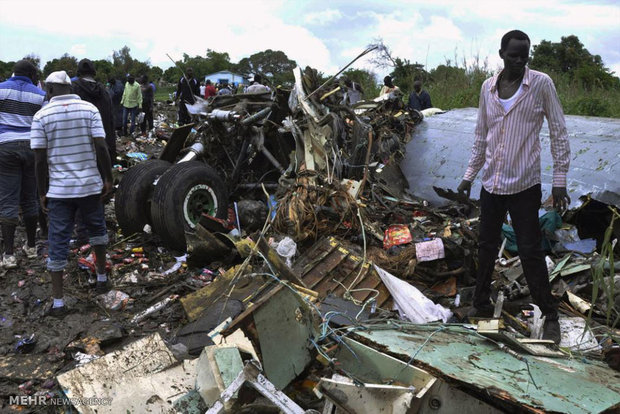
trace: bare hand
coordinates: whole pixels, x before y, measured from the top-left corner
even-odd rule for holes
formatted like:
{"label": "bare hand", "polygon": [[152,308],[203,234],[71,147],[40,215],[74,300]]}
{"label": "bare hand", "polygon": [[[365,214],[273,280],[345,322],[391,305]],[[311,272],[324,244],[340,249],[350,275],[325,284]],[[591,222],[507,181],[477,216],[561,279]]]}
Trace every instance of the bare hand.
{"label": "bare hand", "polygon": [[554,209],[560,213],[566,211],[571,202],[570,198],[567,193],[566,187],[552,187],[552,191],[553,205]]}
{"label": "bare hand", "polygon": [[110,181],[104,181],[103,186],[103,188],[100,199],[102,203],[105,203],[111,199],[113,194],[113,183]]}
{"label": "bare hand", "polygon": [[47,216],[48,212],[47,203],[47,199],[45,195],[39,197],[41,211],[42,210]]}
{"label": "bare hand", "polygon": [[468,199],[470,198],[471,186],[471,182],[463,179],[457,188],[457,191],[459,194],[461,196]]}

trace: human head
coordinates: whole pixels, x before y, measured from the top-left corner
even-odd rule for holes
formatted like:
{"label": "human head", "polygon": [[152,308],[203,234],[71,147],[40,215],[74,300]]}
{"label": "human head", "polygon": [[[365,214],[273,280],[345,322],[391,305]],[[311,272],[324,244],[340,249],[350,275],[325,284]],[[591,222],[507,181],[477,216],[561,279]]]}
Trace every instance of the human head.
{"label": "human head", "polygon": [[421,91],[422,87],[422,82],[420,80],[416,80],[415,82],[414,80],[413,86],[414,90],[418,93]]}
{"label": "human head", "polygon": [[65,71],[57,71],[51,73],[46,79],[45,83],[47,94],[50,99],[56,96],[70,94],[71,92],[71,82],[70,78]]}
{"label": "human head", "polygon": [[390,76],[385,76],[384,81],[384,85],[391,88],[392,87],[394,86],[392,81],[392,77]]}
{"label": "human head", "polygon": [[15,63],[13,70],[14,76],[24,76],[29,78],[34,83],[38,83],[38,70],[34,64],[30,61],[25,59],[19,61]]}
{"label": "human head", "polygon": [[521,76],[524,70],[529,57],[530,41],[529,37],[524,32],[517,30],[513,30],[503,35],[501,42],[501,49],[498,51],[500,56],[504,62],[504,68],[507,73],[512,76]]}
{"label": "human head", "polygon": [[528,46],[531,42],[529,36],[525,33],[519,30],[512,30],[503,35],[503,36],[501,40],[501,47],[500,52],[504,50],[508,47],[508,44],[511,39],[521,40],[525,40],[528,42]]}
{"label": "human head", "polygon": [[148,84],[148,77],[145,73],[144,75],[142,75],[140,79],[140,83],[144,84]]}
{"label": "human head", "polygon": [[188,78],[192,78],[194,73],[193,70],[193,68],[189,67],[188,67],[186,71],[186,74]]}
{"label": "human head", "polygon": [[135,77],[131,74],[128,74],[127,76],[127,80],[130,84],[134,85],[133,84],[135,80]]}
{"label": "human head", "polygon": [[261,84],[262,84],[262,76],[259,74],[255,74],[254,77],[254,82]]}
{"label": "human head", "polygon": [[78,64],[77,71],[77,75],[78,77],[89,76],[93,76],[93,78],[96,74],[96,70],[94,65],[92,61],[86,58],[81,60]]}

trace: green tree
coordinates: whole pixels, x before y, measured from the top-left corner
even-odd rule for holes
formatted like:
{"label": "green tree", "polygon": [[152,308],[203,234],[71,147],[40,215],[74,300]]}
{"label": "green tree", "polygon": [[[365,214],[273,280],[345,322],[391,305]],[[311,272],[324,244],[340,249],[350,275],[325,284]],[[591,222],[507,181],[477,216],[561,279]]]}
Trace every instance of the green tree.
{"label": "green tree", "polygon": [[240,73],[247,76],[258,73],[266,77],[271,84],[275,86],[282,85],[290,86],[294,81],[293,69],[298,65],[294,60],[289,59],[283,51],[267,49],[267,50],[256,53],[246,58],[241,59],[235,67]]}
{"label": "green tree", "polygon": [[412,63],[407,59],[402,59],[398,57],[394,59],[394,64],[393,69],[390,75],[393,77],[394,84],[399,87],[404,94],[407,94],[413,91],[413,84],[415,80],[420,80],[426,83],[430,77],[427,71],[425,70],[423,65],[418,63]]}
{"label": "green tree", "polygon": [[12,61],[4,62],[5,61],[0,61],[0,81],[2,81],[9,78],[13,72],[13,69],[16,62]]}
{"label": "green tree", "polygon": [[157,83],[161,80],[162,77],[164,72],[163,71],[160,67],[156,66],[152,66],[147,74],[150,81]]}
{"label": "green tree", "polygon": [[93,61],[95,67],[96,73],[95,79],[105,84],[109,78],[115,74],[115,70],[113,65],[111,61],[106,59],[101,59]]}
{"label": "green tree", "polygon": [[549,72],[552,74],[565,74],[571,81],[575,81],[582,85],[589,90],[595,87],[607,88],[618,87],[620,81],[604,65],[602,59],[599,55],[593,55],[589,52],[575,35],[562,36],[560,43],[542,40],[541,43],[532,47],[530,66],[533,69]]}
{"label": "green tree", "polygon": [[176,85],[182,75],[181,71],[175,66],[168,67],[163,73],[163,78],[166,82],[171,84]]}
{"label": "green tree", "polygon": [[56,58],[46,63],[43,69],[43,74],[45,78],[52,72],[64,70],[71,77],[76,76],[77,72],[77,68],[78,60],[74,57],[65,52],[60,58]]}
{"label": "green tree", "polygon": [[149,72],[150,64],[148,61],[142,62],[132,57],[130,53],[130,47],[124,46],[120,51],[113,51],[112,59],[112,63],[114,67],[114,75],[120,79],[124,79],[127,74],[133,74],[136,78]]}

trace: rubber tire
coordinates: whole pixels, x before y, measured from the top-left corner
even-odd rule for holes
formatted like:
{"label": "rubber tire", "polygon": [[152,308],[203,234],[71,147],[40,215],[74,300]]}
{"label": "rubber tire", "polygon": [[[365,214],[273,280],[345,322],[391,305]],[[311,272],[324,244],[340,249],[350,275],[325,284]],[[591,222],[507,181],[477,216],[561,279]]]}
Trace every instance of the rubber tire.
{"label": "rubber tire", "polygon": [[161,160],[147,160],[130,168],[122,177],[115,194],[115,211],[117,222],[125,236],[142,232],[146,224],[151,224],[150,211],[151,213],[150,203],[154,181],[166,171],[171,165],[169,162]]}
{"label": "rubber tire", "polygon": [[228,192],[223,181],[214,169],[203,162],[197,161],[189,161],[174,165],[161,176],[154,190],[151,206],[151,215],[153,223],[153,231],[159,235],[165,245],[175,250],[186,251],[185,231],[193,231],[192,227],[185,218],[184,209],[184,204],[190,191],[197,185],[205,185],[211,197],[216,205],[214,215],[218,218],[228,218]]}

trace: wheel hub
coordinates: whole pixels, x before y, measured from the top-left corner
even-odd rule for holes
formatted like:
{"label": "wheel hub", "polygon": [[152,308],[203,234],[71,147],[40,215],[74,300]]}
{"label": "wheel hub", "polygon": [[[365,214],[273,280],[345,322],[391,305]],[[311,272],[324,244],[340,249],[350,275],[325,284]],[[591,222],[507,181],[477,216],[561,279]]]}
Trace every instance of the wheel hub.
{"label": "wheel hub", "polygon": [[191,187],[184,199],[183,206],[184,221],[192,228],[194,228],[200,219],[201,215],[204,213],[214,216],[218,209],[217,198],[212,188],[205,184],[199,184]]}

